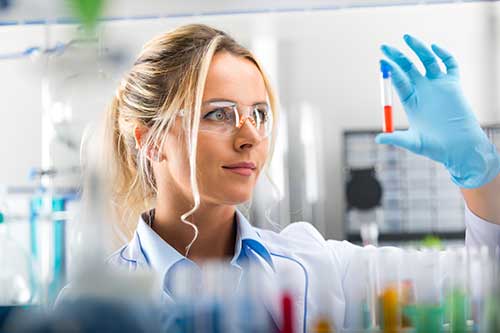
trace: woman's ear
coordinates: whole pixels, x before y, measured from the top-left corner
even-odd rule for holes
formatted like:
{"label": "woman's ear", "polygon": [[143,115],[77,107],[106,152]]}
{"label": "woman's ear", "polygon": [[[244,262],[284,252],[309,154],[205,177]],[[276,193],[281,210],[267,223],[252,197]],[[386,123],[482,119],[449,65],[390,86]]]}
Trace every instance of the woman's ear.
{"label": "woman's ear", "polygon": [[142,140],[144,136],[144,135],[147,131],[147,130],[144,126],[136,125],[134,129],[135,147],[136,149],[140,149],[142,146]]}
{"label": "woman's ear", "polygon": [[[134,135],[136,146],[135,146],[138,150],[142,148],[143,146],[143,141],[147,132],[147,128],[143,126],[137,125],[134,129]],[[150,161],[155,162],[160,162],[166,159],[164,155],[160,152],[158,146],[153,146],[155,147],[149,147],[146,152],[146,156]]]}

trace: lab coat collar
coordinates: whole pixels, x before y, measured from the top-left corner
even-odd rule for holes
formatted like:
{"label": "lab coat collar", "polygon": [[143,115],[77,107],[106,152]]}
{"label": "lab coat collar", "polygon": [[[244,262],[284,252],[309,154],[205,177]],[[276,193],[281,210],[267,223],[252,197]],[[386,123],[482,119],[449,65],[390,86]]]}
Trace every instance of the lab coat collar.
{"label": "lab coat collar", "polygon": [[[176,263],[186,258],[177,251],[154,232],[144,220],[141,214],[138,224],[137,229],[130,243],[120,251],[120,255],[123,260],[130,263],[134,263],[139,266],[149,265],[160,273],[165,273]],[[236,210],[237,233],[235,248],[235,253],[230,263],[239,266],[246,260],[254,261],[263,265],[265,269],[275,271],[274,265],[269,251],[259,234],[242,213]]]}
{"label": "lab coat collar", "polygon": [[142,251],[139,236],[137,232],[135,232],[130,242],[124,246],[119,250],[119,255],[122,261],[130,266],[134,269],[136,269],[139,267],[147,267],[148,265],[146,258]]}
{"label": "lab coat collar", "polygon": [[148,223],[147,224],[142,215],[138,222],[137,233],[139,239],[139,243],[143,253],[149,265],[159,273],[164,276],[173,265],[180,261],[187,259],[170,245],[161,238],[156,232],[152,230]]}
{"label": "lab coat collar", "polygon": [[240,265],[244,260],[256,261],[265,266],[266,270],[271,269],[274,273],[274,266],[270,252],[253,226],[249,222],[242,213],[236,210],[236,219],[238,228],[237,233],[238,231],[235,247],[235,253],[231,263]]}

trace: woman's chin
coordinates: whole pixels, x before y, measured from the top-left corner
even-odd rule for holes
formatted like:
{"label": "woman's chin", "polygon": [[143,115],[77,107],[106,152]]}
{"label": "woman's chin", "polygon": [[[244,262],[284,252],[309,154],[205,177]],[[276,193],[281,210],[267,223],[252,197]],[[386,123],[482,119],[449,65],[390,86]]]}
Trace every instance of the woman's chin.
{"label": "woman's chin", "polygon": [[225,204],[236,205],[244,203],[250,201],[252,197],[252,192],[250,191],[248,192],[242,192],[234,193],[234,192],[224,196],[224,197],[220,198]]}
{"label": "woman's chin", "polygon": [[242,204],[251,200],[252,198],[254,187],[249,185],[248,186],[232,184],[220,184],[220,186],[213,186],[200,189],[202,200],[209,202],[213,204],[234,205]]}

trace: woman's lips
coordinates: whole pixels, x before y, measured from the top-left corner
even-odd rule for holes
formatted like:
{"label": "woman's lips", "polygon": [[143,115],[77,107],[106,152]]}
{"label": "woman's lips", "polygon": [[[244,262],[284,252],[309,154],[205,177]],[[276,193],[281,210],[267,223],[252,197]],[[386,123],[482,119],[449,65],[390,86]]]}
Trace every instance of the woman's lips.
{"label": "woman's lips", "polygon": [[244,176],[251,176],[254,170],[250,168],[245,168],[239,167],[233,168],[223,167],[223,169],[227,170],[234,173]]}
{"label": "woman's lips", "polygon": [[248,176],[252,175],[252,174],[256,168],[256,164],[250,161],[244,161],[246,162],[241,162],[223,166],[223,168],[234,173],[244,176]]}

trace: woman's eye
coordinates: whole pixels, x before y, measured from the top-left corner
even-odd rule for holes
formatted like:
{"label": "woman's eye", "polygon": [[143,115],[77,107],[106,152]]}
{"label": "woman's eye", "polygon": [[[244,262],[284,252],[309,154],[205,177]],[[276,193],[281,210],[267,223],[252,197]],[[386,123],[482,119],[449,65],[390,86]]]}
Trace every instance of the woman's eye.
{"label": "woman's eye", "polygon": [[256,110],[260,119],[261,122],[263,123],[267,122],[268,118],[268,115],[269,111],[265,108],[256,108]]}
{"label": "woman's eye", "polygon": [[223,121],[227,119],[226,111],[223,109],[216,109],[207,113],[203,118],[206,119],[217,121]]}

